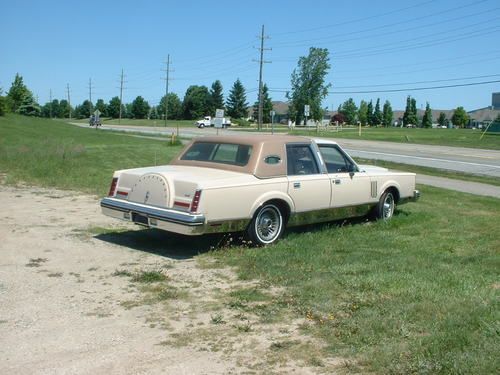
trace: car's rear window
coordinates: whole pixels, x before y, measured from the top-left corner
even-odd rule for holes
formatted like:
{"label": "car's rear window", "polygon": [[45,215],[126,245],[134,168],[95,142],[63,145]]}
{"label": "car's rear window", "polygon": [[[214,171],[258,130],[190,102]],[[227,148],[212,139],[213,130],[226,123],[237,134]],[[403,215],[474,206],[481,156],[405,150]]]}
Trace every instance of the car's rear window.
{"label": "car's rear window", "polygon": [[219,163],[239,166],[243,166],[247,165],[251,155],[252,147],[249,145],[225,143],[201,142],[196,142],[182,155],[181,160],[203,161]]}

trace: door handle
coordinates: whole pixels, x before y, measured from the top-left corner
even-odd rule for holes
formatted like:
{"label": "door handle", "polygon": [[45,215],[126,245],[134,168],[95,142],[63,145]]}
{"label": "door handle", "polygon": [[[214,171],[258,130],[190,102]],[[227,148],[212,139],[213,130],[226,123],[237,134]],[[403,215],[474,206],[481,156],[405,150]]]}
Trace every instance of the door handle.
{"label": "door handle", "polygon": [[293,187],[296,188],[296,189],[301,187],[301,183],[299,182],[294,182]]}
{"label": "door handle", "polygon": [[341,180],[340,179],[336,179],[331,181],[335,184],[341,184]]}

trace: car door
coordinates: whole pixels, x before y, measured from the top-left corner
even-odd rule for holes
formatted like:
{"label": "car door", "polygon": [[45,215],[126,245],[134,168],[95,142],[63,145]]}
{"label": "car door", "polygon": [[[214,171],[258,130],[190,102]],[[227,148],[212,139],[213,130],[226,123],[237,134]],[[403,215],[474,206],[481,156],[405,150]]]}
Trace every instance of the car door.
{"label": "car door", "polygon": [[329,176],[323,172],[320,166],[320,161],[310,144],[293,143],[286,146],[287,154],[288,193],[294,202],[296,210],[296,212],[301,212],[325,209],[329,208],[331,196],[331,185]]}
{"label": "car door", "polygon": [[334,144],[317,144],[326,167],[332,188],[330,207],[335,208],[361,205],[370,201],[371,191],[371,184],[370,177],[364,172],[360,172],[348,156],[342,151],[338,145]]}

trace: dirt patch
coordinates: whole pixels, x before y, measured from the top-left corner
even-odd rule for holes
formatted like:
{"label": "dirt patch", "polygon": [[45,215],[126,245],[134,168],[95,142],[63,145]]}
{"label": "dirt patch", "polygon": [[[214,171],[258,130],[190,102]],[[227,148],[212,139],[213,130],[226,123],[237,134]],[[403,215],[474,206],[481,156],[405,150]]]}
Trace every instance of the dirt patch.
{"label": "dirt patch", "polygon": [[283,316],[278,321],[266,318],[266,312],[273,307],[273,292],[257,294],[256,300],[248,300],[247,294],[254,288],[265,290],[256,283],[241,282],[230,269],[208,266],[199,262],[197,255],[219,245],[219,237],[188,238],[139,228],[101,216],[97,200],[93,197],[72,192],[31,188],[13,188],[0,185],[3,216],[0,229],[0,328],[2,335],[0,350],[0,373],[32,374],[36,373],[179,374],[284,373],[333,373],[342,362],[334,358],[325,358],[321,344],[300,332],[300,327],[308,322]]}

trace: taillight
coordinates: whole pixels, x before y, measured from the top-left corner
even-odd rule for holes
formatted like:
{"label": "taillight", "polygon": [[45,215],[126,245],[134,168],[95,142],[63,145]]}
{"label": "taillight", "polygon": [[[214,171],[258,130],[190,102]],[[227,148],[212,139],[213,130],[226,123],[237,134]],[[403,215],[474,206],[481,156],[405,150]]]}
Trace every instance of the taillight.
{"label": "taillight", "polygon": [[114,196],[117,184],[118,178],[113,178],[111,184],[109,191],[108,196]]}
{"label": "taillight", "polygon": [[190,212],[194,213],[197,212],[200,200],[202,190],[196,190],[196,191],[191,204]]}

